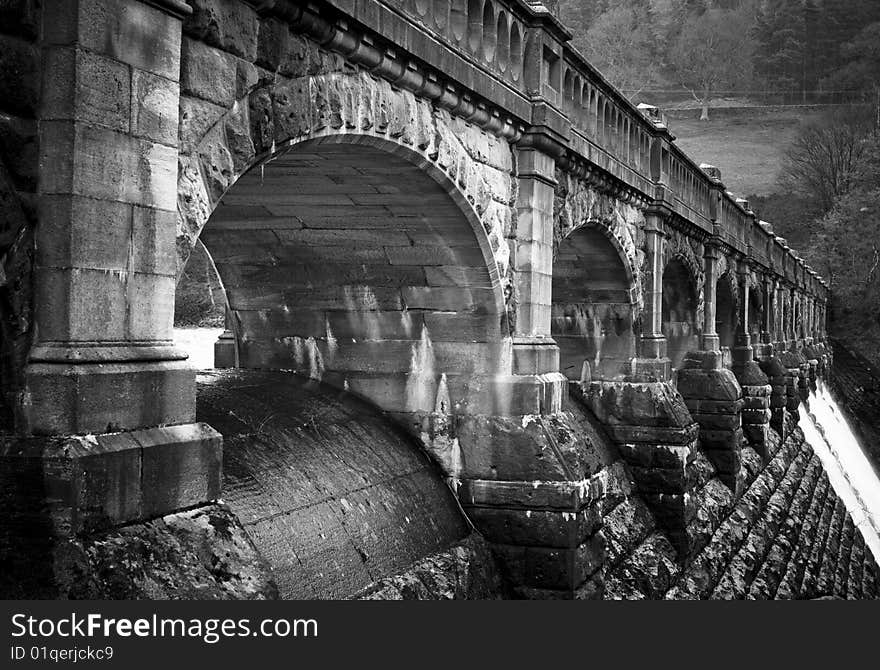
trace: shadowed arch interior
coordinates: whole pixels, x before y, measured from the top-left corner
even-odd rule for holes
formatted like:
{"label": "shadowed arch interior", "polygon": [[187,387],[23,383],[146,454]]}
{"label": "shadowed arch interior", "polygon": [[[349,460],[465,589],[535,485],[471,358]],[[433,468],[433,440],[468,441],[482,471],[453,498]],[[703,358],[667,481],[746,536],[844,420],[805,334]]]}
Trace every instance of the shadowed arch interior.
{"label": "shadowed arch interior", "polygon": [[576,230],[560,243],[553,270],[551,332],[560,349],[560,371],[571,379],[580,379],[584,362],[589,363],[592,376],[604,379],[620,378],[629,373],[631,359],[635,356],[634,313],[632,302],[630,277],[616,248],[599,228],[585,227]]}
{"label": "shadowed arch interior", "polygon": [[762,297],[760,289],[755,286],[749,287],[749,332],[751,336],[752,344],[760,342],[760,336],[762,328],[764,310]]}
{"label": "shadowed arch interior", "polygon": [[293,370],[360,393],[388,411],[434,410],[441,374],[449,372],[449,392],[458,379],[499,372],[503,304],[494,262],[487,263],[486,241],[479,240],[472,221],[446,188],[420,167],[380,146],[334,141],[300,143],[245,174],[227,191],[200,236],[212,256],[226,291],[242,367]]}
{"label": "shadowed arch interior", "polygon": [[716,288],[716,330],[722,347],[732,348],[735,344],[735,340],[737,321],[737,303],[732,287],[733,283],[728,274],[726,273],[719,278]]}
{"label": "shadowed arch interior", "polygon": [[697,325],[697,294],[691,274],[686,265],[678,258],[672,258],[664,269],[662,284],[662,331],[667,341],[667,355],[671,359],[673,368],[679,368],[686,352],[699,349],[699,333]]}

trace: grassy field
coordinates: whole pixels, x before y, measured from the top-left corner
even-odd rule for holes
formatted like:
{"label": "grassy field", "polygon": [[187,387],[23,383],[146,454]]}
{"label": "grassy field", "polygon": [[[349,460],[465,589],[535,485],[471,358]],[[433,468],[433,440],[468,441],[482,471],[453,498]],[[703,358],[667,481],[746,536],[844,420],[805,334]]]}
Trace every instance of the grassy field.
{"label": "grassy field", "polygon": [[677,138],[677,143],[698,163],[709,163],[721,168],[723,180],[728,189],[741,196],[752,195],[767,195],[777,190],[776,183],[784,152],[793,140],[800,125],[818,116],[816,111],[783,110],[760,113],[747,109],[737,110],[723,110],[713,115],[711,109],[709,122],[698,121],[699,110],[694,110],[691,118],[672,118],[668,120],[670,130]]}

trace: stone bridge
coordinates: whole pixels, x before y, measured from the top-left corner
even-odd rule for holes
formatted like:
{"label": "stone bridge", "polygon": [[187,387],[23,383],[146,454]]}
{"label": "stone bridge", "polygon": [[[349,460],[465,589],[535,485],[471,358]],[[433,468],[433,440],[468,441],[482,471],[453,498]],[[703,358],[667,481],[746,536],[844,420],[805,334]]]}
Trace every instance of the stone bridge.
{"label": "stone bridge", "polygon": [[492,544],[522,596],[602,594],[599,570],[611,551],[601,513],[611,486],[571,408],[595,418],[614,443],[637,491],[681,558],[702,549],[691,528],[699,486],[695,462],[726,488],[733,506],[762,468],[743,463],[745,450],[770,463],[792,429],[800,394],[828,361],[825,339],[827,286],[772,229],[724,187],[719,168],[698,164],[678,148],[658,109],[631,104],[568,43],[572,35],[542,3],[519,0],[71,0],[41,3],[19,0],[0,10],[0,215],[4,500],[14,488],[23,519],[39,508],[53,537],[66,537],[150,519],[213,501],[221,495],[221,436],[196,418],[195,372],[172,341],[175,284],[195,243],[205,244],[221,278],[228,303],[227,331],[216,345],[217,366],[292,370],[364,397],[408,429],[440,463],[471,522]]}

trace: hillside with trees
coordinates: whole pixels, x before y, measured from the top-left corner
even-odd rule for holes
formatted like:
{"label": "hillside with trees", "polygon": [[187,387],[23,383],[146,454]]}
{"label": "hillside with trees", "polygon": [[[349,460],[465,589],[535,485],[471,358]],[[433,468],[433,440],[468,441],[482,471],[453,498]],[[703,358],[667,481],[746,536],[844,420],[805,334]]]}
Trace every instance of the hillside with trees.
{"label": "hillside with trees", "polygon": [[657,101],[679,93],[697,100],[706,118],[712,97],[746,96],[761,103],[802,104],[857,102],[877,99],[879,73],[864,56],[880,49],[880,3],[876,0],[560,0],[561,19],[574,31],[574,45],[633,100]]}

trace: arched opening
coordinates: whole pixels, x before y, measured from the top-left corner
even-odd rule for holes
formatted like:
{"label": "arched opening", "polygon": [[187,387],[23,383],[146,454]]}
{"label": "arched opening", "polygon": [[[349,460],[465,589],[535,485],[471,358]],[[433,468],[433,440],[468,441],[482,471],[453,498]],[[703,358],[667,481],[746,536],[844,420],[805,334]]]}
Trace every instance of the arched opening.
{"label": "arched opening", "polygon": [[566,68],[563,81],[563,86],[564,102],[566,106],[570,105],[574,96],[574,92],[573,75],[570,69]]}
{"label": "arched opening", "polygon": [[733,288],[733,282],[729,274],[725,273],[717,282],[716,291],[716,332],[719,338],[722,349],[734,347],[735,339],[737,323],[737,303]]}
{"label": "arched opening", "polygon": [[478,218],[453,185],[435,169],[419,167],[416,153],[378,138],[337,136],[299,142],[250,170],[227,190],[204,227],[178,286],[178,305],[211,303],[211,295],[186,298],[187,286],[196,282],[213,294],[212,323],[222,332],[227,299],[240,369],[205,371],[198,376],[198,418],[224,434],[223,497],[268,563],[282,598],[343,598],[460,540],[471,531],[443,477],[449,475],[429,459],[420,443],[400,430],[380,409],[398,413],[453,412],[473,379],[497,376],[511,358],[501,355],[503,298],[498,288],[499,278]]}
{"label": "arched opening", "polygon": [[506,14],[503,12],[499,12],[497,23],[497,28],[496,32],[497,38],[497,61],[499,68],[502,72],[506,71],[509,59],[509,33]]}
{"label": "arched opening", "polygon": [[492,63],[495,58],[496,52],[496,27],[492,3],[487,0],[483,9],[483,17],[482,28],[483,32],[482,39],[482,52],[484,60],[488,63]]}
{"label": "arched opening", "polygon": [[635,356],[634,311],[631,295],[631,279],[618,251],[603,231],[594,227],[583,227],[575,231],[560,243],[554,264],[552,286],[551,332],[560,349],[560,370],[570,379],[580,379],[586,362],[593,378],[619,379],[629,373],[631,359]]}
{"label": "arched opening", "polygon": [[517,24],[514,21],[511,26],[510,35],[510,56],[511,68],[510,73],[514,81],[518,81],[522,73],[523,65],[523,45],[520,30]]}
{"label": "arched opening", "polygon": [[416,10],[419,16],[424,17],[428,15],[432,10],[432,0],[415,0],[415,4]]}
{"label": "arched opening", "polygon": [[391,153],[384,145],[357,143],[347,138],[331,137],[299,143],[245,174],[226,193],[205,226],[200,239],[210,253],[226,291],[240,367],[288,370],[356,392],[389,411],[433,411],[438,394],[461,400],[471,378],[503,372],[503,305],[496,268],[476,214],[451,184],[440,183],[397,151]]}
{"label": "arched opening", "polygon": [[468,30],[468,45],[471,51],[477,53],[480,47],[483,36],[483,13],[482,0],[468,0],[468,12],[467,16]]}
{"label": "arched opening", "polygon": [[461,41],[467,31],[467,26],[468,22],[467,15],[467,4],[466,0],[453,0],[451,4],[450,15],[450,25],[453,36],[457,41]]}
{"label": "arched opening", "polygon": [[691,272],[679,258],[673,258],[665,267],[662,280],[662,311],[661,318],[663,334],[667,341],[667,354],[671,361],[674,369],[679,368],[686,353],[699,348],[699,331],[697,321],[697,294]]}

